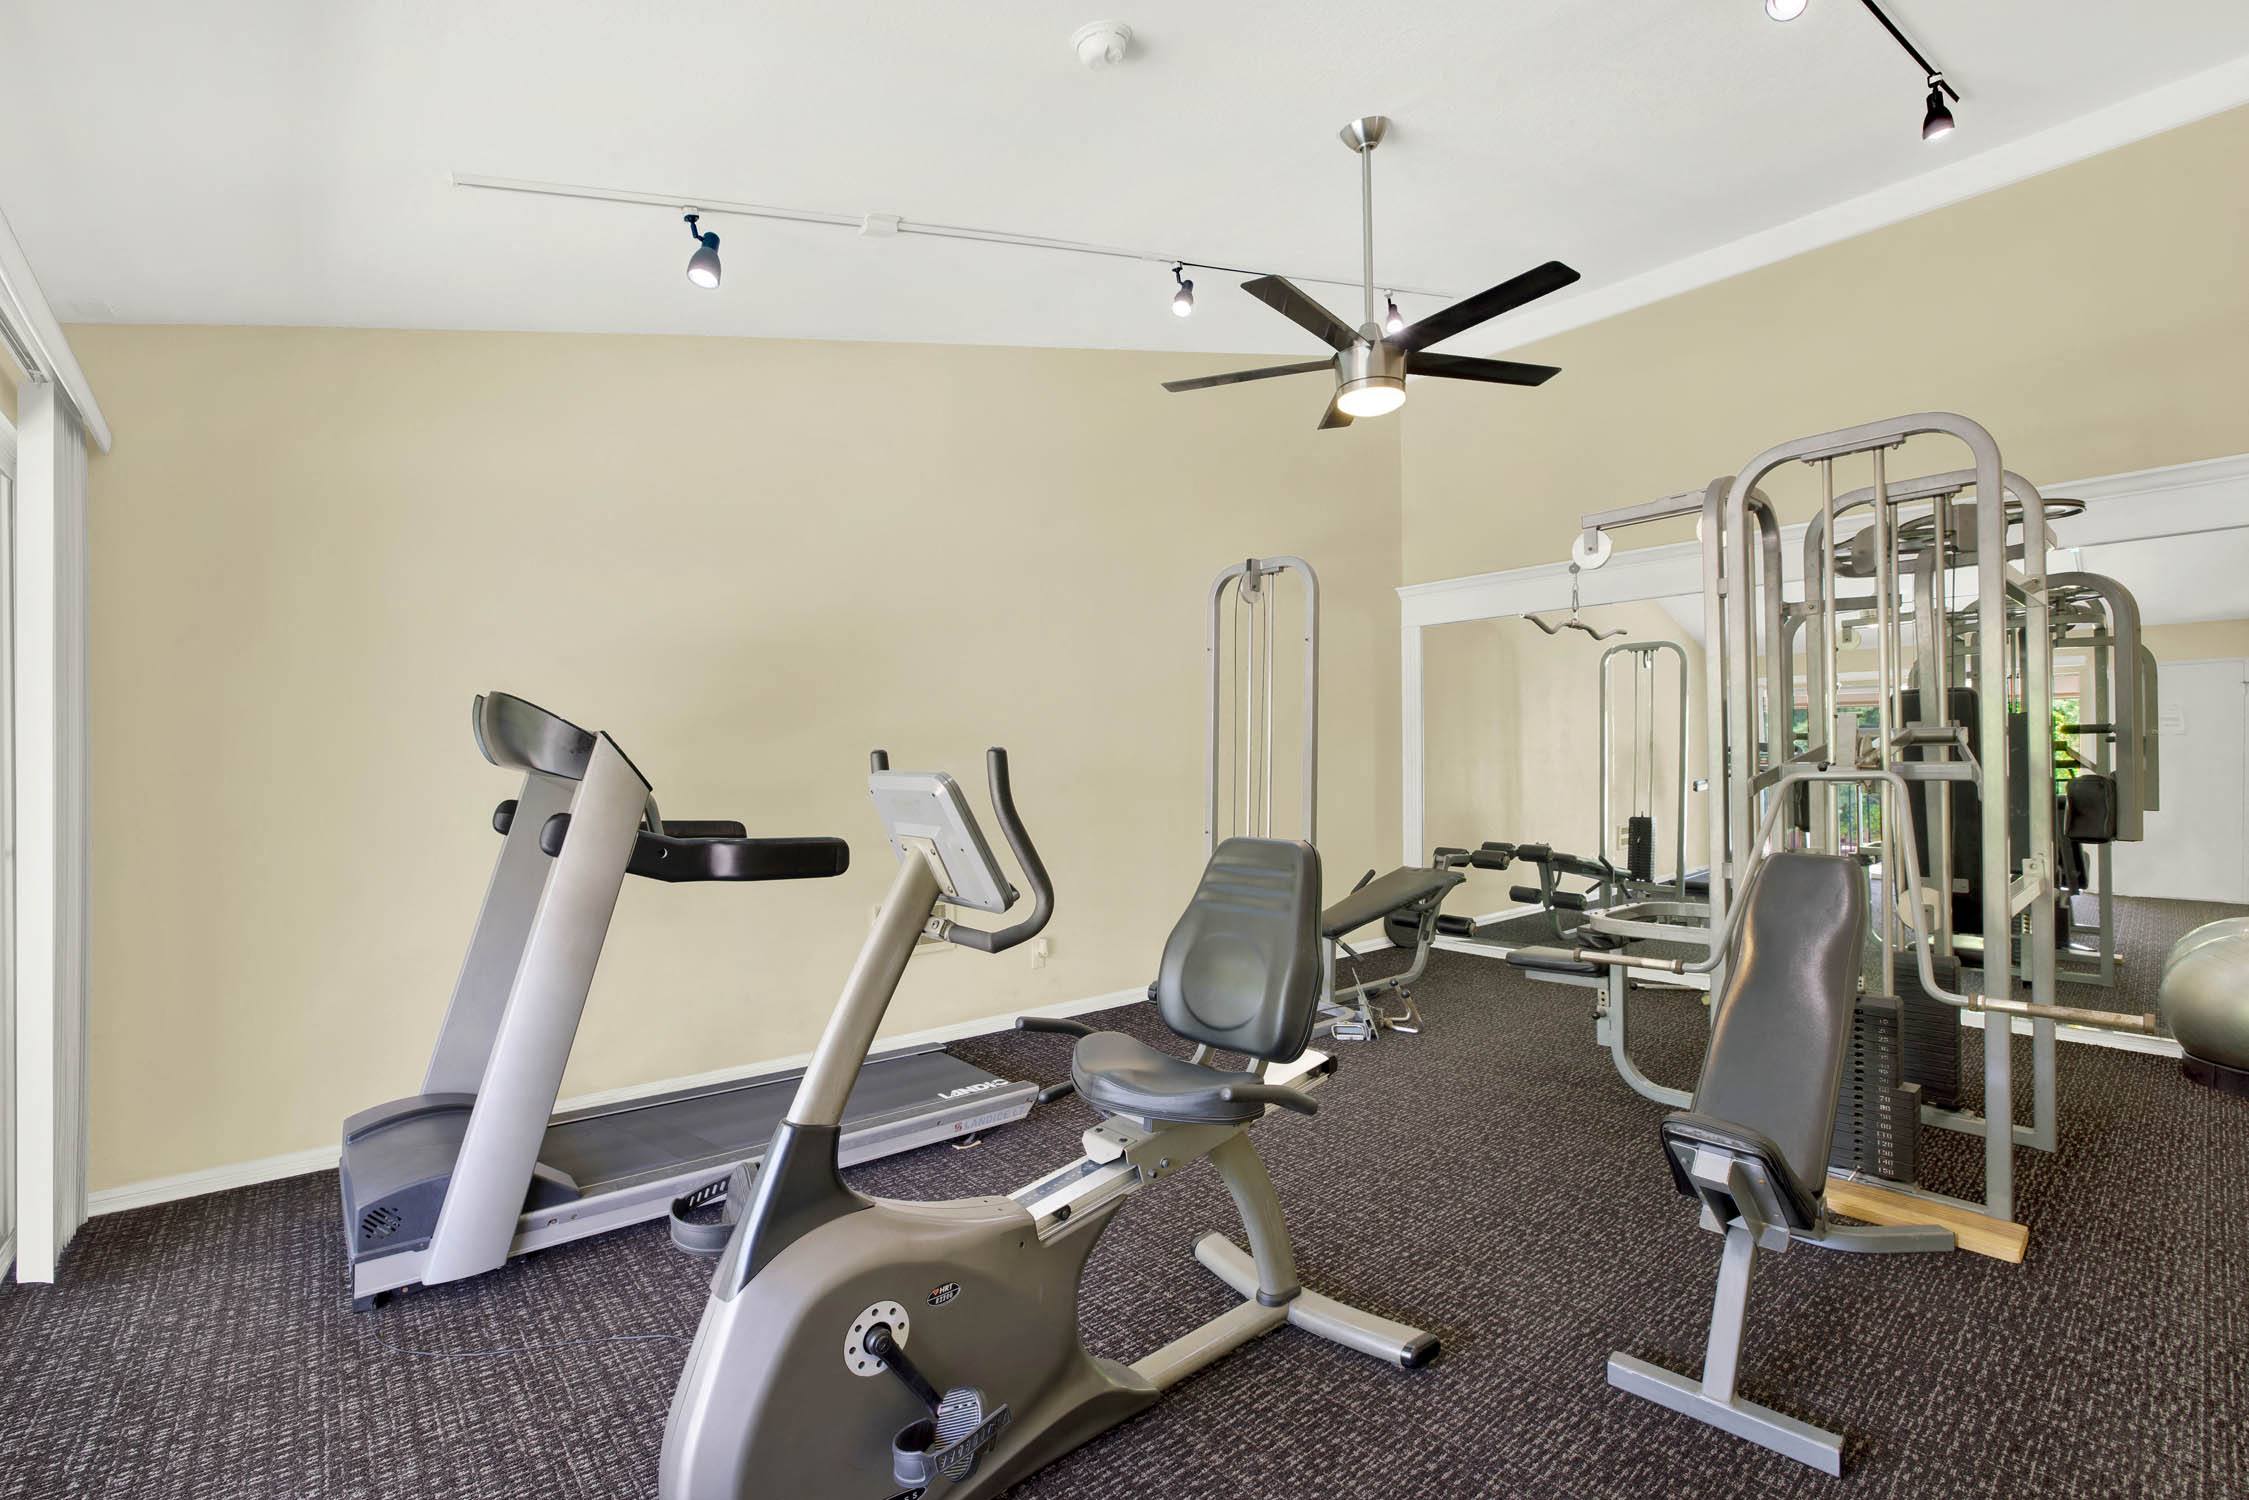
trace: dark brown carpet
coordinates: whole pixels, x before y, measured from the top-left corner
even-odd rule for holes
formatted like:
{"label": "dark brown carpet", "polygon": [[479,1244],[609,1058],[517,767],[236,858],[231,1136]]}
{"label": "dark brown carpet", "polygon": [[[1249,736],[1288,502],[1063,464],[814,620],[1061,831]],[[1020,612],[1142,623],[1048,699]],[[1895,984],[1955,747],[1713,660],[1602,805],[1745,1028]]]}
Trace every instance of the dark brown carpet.
{"label": "dark brown carpet", "polygon": [[[1318,1496],[2241,1496],[2249,1486],[2249,1103],[2189,1087],[2167,1060],[2065,1047],[2061,1154],[2017,1153],[2020,1205],[2034,1227],[2030,1263],[2016,1268],[1969,1256],[1854,1258],[1807,1248],[1760,1259],[1742,1379],[1745,1395],[1848,1433],[1846,1477],[1832,1481],[1606,1387],[1602,1362],[1612,1348],[1698,1369],[1719,1244],[1671,1188],[1654,1136],[1660,1110],[1628,1093],[1594,1045],[1585,994],[1530,981],[1487,959],[1437,954],[1419,991],[1429,1031],[1346,1049],[1317,1119],[1276,1116],[1257,1128],[1291,1218],[1306,1282],[1438,1331],[1447,1353],[1430,1369],[1399,1373],[1286,1328],[1188,1382],[1157,1409],[1034,1477],[1019,1496],[1226,1500]],[[70,1251],[60,1288],[0,1287],[0,1496],[429,1497],[440,1500],[649,1495],[668,1397],[701,1307],[707,1264],[677,1256],[658,1226],[551,1251],[471,1284],[418,1292],[368,1316],[346,1311],[332,1173],[95,1220]],[[1188,1255],[1197,1233],[1234,1224],[1223,1191],[1205,1166],[1143,1192],[1124,1208],[1092,1265],[1082,1323],[1097,1350],[1132,1358],[1223,1307],[1226,1297]],[[854,1173],[861,1188],[909,1197],[1005,1190],[1071,1154],[1090,1113],[1073,1099],[964,1152],[942,1147]],[[1659,1080],[1691,1082],[1702,1035],[1699,1006],[1651,994],[1635,1008],[1636,1052]],[[1061,1077],[1065,1040],[1001,1035],[959,1050],[1015,1076]],[[1927,1148],[1932,1185],[1973,1193],[1979,1146],[1950,1136]],[[1146,1034],[1154,1021],[1137,1009],[1113,1020]]]}

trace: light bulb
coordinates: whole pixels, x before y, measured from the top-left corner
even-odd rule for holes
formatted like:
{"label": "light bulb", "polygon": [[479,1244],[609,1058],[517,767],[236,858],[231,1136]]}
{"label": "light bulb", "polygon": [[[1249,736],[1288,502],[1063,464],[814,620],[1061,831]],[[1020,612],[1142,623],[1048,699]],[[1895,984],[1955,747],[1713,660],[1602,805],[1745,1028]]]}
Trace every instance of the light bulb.
{"label": "light bulb", "polygon": [[1340,392],[1336,399],[1337,408],[1353,418],[1377,416],[1395,411],[1404,404],[1406,397],[1403,379],[1375,378],[1354,385]]}
{"label": "light bulb", "polygon": [[1191,316],[1194,308],[1193,284],[1191,280],[1183,280],[1171,303],[1171,309],[1175,316],[1183,318]]}
{"label": "light bulb", "polygon": [[698,214],[689,213],[683,216],[698,247],[693,253],[686,269],[686,274],[691,283],[701,288],[714,289],[720,285],[721,268],[718,250],[721,237],[715,232],[700,231]]}
{"label": "light bulb", "polygon": [[1955,120],[1936,81],[1932,78],[1922,130],[1922,138],[1926,141],[1935,141],[1951,133],[1955,127]]}
{"label": "light bulb", "polygon": [[1393,334],[1401,332],[1405,326],[1405,322],[1393,296],[1387,299],[1387,310],[1384,327],[1386,333]]}

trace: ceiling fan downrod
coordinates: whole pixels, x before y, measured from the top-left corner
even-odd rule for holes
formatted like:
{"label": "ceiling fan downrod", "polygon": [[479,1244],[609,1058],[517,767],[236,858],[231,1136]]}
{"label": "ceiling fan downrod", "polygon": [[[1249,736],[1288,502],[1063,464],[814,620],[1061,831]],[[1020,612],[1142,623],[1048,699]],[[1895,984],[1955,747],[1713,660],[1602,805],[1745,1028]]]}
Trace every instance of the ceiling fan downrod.
{"label": "ceiling fan downrod", "polygon": [[1373,271],[1373,226],[1371,160],[1373,151],[1382,141],[1390,125],[1387,117],[1376,115],[1356,119],[1339,131],[1340,140],[1360,158],[1362,188],[1363,316],[1362,331],[1371,339],[1379,336],[1380,329],[1375,310],[1375,287]]}

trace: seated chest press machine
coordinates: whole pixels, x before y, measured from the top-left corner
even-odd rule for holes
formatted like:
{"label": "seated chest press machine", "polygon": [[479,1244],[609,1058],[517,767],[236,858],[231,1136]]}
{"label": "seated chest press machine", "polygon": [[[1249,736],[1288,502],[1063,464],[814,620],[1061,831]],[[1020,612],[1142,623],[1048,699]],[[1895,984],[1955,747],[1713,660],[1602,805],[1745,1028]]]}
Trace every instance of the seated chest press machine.
{"label": "seated chest press machine", "polygon": [[1867,923],[1864,877],[1854,861],[1842,856],[1789,851],[1766,858],[1739,907],[1738,956],[1716,1005],[1711,1037],[1691,1107],[1666,1116],[1659,1135],[1678,1191],[1699,1201],[1703,1227],[1722,1234],[1724,1243],[1703,1371],[1698,1381],[1622,1352],[1609,1356],[1608,1383],[1832,1474],[1841,1473],[1842,1436],[1740,1398],[1736,1388],[1751,1272],[1758,1249],[1785,1250],[1794,1241],[1857,1252],[1923,1252],[1955,1249],[1953,1231],[1928,1225],[1842,1226],[1829,1222],[1823,1196]]}
{"label": "seated chest press machine", "polygon": [[[1701,1226],[1725,1237],[1703,1373],[1697,1381],[1620,1351],[1607,1361],[1608,1383],[1829,1473],[1841,1474],[1842,1436],[1740,1398],[1737,1379],[1752,1266],[1758,1249],[1781,1251],[1798,1242],[1850,1253],[1911,1253],[1955,1250],[1955,1232],[1933,1224],[1840,1225],[1830,1221],[1825,1194],[1868,930],[1866,874],[1851,857],[1799,851],[1764,853],[1798,783],[1884,782],[1902,805],[1908,784],[1895,771],[1793,764],[1774,778],[1769,808],[1755,831],[1743,889],[1703,960],[1663,959],[1582,947],[1520,949],[1523,968],[1650,968],[1678,974],[1723,970],[1702,1071],[1688,1107],[1667,1116],[1659,1132],[1674,1184],[1701,1205]],[[1923,987],[1958,1007],[1983,1009],[2004,1026],[2013,1016],[2055,1015],[2060,1009],[1993,995],[1951,995],[1935,979],[1927,943],[1914,945]],[[1918,881],[1919,850],[1910,822],[1902,819],[1899,831],[1910,909],[1928,909]],[[2144,1019],[2098,1012],[2071,1012],[2121,1026]]]}
{"label": "seated chest press machine", "polygon": [[[725,1081],[551,1115],[616,902],[627,875],[664,883],[766,881],[839,876],[849,864],[842,839],[750,837],[740,822],[663,820],[646,779],[609,735],[587,731],[522,699],[496,692],[477,697],[471,718],[478,748],[491,764],[523,774],[522,788],[493,817],[505,839],[420,1092],[352,1114],[343,1124],[340,1170],[343,1227],[354,1305],[363,1309],[399,1287],[447,1282],[495,1269],[516,1255],[673,1214],[676,1200],[762,1157],[798,1075],[793,1071]],[[871,1056],[856,1073],[843,1116],[842,1161],[852,1165],[1023,1119],[1037,1098],[1037,1085],[1000,1079],[933,1046]]]}

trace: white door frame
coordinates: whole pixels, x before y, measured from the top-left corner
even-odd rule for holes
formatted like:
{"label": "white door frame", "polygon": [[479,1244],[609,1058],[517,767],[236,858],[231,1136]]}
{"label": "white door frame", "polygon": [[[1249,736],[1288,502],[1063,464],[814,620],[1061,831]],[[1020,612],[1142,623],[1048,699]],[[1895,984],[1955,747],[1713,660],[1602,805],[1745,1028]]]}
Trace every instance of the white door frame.
{"label": "white door frame", "polygon": [[[1401,859],[1410,865],[1427,858],[1423,631],[1434,626],[1566,609],[1571,601],[1568,563],[1556,562],[1398,587],[1401,629]],[[2249,453],[2054,485],[2048,492],[2088,500],[2084,513],[2052,524],[2061,547],[2074,548],[2249,526]],[[1701,547],[1695,542],[1617,551],[1603,568],[1581,574],[1581,601],[1587,607],[1701,593]],[[1804,524],[1783,528],[1781,545],[1785,580],[1800,582]]]}
{"label": "white door frame", "polygon": [[14,1079],[7,1103],[13,1110],[16,1275],[20,1281],[52,1281],[63,1248],[86,1215],[88,934],[87,611],[86,461],[88,445],[108,451],[112,439],[105,418],[12,230],[0,215],[0,348],[25,370],[17,389],[11,663],[14,733],[10,763],[18,867],[33,874],[15,883],[13,919]]}
{"label": "white door frame", "polygon": [[88,972],[87,553],[84,434],[66,395],[50,382],[31,381],[19,388],[13,587],[14,801],[17,870],[14,919],[16,1219],[18,1281],[53,1281],[63,1249],[87,1215]]}
{"label": "white door frame", "polygon": [[15,429],[6,412],[0,410],[0,1280],[5,1278],[16,1259],[17,1194],[16,1117],[14,942],[15,930],[14,861],[13,586],[14,547],[13,540],[14,492],[17,443]]}

